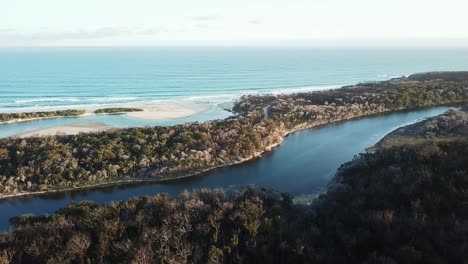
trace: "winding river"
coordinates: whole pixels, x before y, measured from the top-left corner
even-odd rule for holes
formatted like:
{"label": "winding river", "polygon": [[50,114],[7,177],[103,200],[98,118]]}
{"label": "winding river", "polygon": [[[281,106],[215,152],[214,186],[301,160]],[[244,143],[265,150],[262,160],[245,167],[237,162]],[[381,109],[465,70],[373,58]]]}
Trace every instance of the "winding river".
{"label": "winding river", "polygon": [[369,146],[373,145],[389,132],[401,126],[429,117],[443,113],[451,107],[437,107],[433,108],[368,117],[345,122],[337,123],[293,133],[286,138],[282,145],[258,159],[234,166],[216,169],[200,175],[185,179],[161,183],[134,184],[73,191],[60,193],[16,197],[0,200],[0,231],[9,228],[9,218],[22,214],[40,214],[51,213],[73,201],[91,200],[101,204],[116,200],[124,200],[135,196],[146,195],[153,195],[164,192],[174,196],[185,190],[190,190],[200,188],[221,188],[239,187],[248,185],[265,186],[297,195],[315,193],[324,189],[338,167]]}

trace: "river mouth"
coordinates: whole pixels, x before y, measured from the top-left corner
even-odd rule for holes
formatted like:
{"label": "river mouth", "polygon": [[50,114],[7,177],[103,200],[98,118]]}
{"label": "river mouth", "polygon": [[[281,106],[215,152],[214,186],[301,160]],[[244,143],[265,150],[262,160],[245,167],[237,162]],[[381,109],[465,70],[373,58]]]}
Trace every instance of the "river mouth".
{"label": "river mouth", "polygon": [[239,188],[251,185],[267,187],[297,195],[311,194],[323,191],[339,166],[377,142],[388,133],[397,128],[420,120],[440,114],[452,108],[444,106],[368,117],[326,125],[293,133],[286,137],[282,145],[269,152],[265,153],[262,157],[233,166],[219,168],[188,178],[157,183],[137,183],[85,189],[63,192],[15,197],[0,200],[0,230],[6,230],[10,225],[8,220],[12,217],[23,214],[41,214],[52,213],[72,202],[78,202],[88,200],[101,204],[119,200],[124,200],[137,196],[167,193],[172,196],[176,196],[185,190],[191,190],[203,188]]}

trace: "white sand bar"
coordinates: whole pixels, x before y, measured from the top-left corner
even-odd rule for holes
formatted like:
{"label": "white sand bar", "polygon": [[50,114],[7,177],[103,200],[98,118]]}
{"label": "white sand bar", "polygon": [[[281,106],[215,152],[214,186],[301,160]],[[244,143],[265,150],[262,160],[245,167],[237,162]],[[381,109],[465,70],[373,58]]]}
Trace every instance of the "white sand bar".
{"label": "white sand bar", "polygon": [[200,105],[194,105],[186,104],[188,105],[174,104],[167,104],[162,105],[148,106],[141,107],[137,107],[144,110],[141,112],[133,112],[127,113],[128,117],[137,118],[148,120],[162,120],[175,119],[187,117],[194,115],[207,109],[207,107]]}
{"label": "white sand bar", "polygon": [[81,133],[89,133],[98,132],[114,128],[103,123],[99,122],[91,122],[89,123],[76,123],[64,125],[43,129],[33,131],[24,133],[22,133],[11,136],[13,138],[39,137],[43,136],[62,135],[75,135]]}

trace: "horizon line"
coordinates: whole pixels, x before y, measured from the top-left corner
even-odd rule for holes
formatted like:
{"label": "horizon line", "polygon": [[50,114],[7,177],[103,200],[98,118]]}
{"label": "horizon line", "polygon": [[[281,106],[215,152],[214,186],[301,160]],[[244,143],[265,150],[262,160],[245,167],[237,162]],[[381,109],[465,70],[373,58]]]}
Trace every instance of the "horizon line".
{"label": "horizon line", "polygon": [[229,40],[225,39],[215,40],[182,40],[175,42],[165,41],[158,43],[111,43],[107,42],[99,43],[81,43],[77,44],[61,43],[13,44],[0,45],[0,49],[11,48],[146,48],[169,47],[173,48],[178,47],[207,47],[211,48],[216,47],[268,47],[279,48],[283,47],[292,48],[383,48],[468,48],[468,38],[432,38],[429,37],[425,38],[337,38],[315,39],[297,39],[253,41],[245,40]]}

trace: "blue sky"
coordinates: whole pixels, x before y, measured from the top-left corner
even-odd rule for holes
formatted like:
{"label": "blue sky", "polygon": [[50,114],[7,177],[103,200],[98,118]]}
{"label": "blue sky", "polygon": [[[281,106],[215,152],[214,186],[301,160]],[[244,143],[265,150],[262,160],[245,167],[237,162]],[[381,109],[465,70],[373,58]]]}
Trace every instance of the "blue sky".
{"label": "blue sky", "polygon": [[468,14],[468,0],[388,0],[325,0],[321,1],[307,0],[238,0],[234,1],[216,0],[82,0],[0,0],[0,46],[118,46],[191,45],[385,45],[464,45],[468,43]]}

